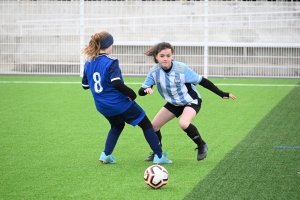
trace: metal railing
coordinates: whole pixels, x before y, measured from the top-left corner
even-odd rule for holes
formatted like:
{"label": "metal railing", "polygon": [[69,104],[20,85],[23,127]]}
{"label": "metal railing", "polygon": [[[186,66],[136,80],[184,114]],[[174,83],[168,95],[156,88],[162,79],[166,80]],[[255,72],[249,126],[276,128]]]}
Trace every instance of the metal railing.
{"label": "metal railing", "polygon": [[[115,45],[113,53],[120,61],[123,73],[127,75],[139,75],[144,76],[153,64],[152,60],[143,55],[144,51],[160,41],[170,42],[175,48],[174,58],[187,64],[199,73],[206,76],[247,77],[299,77],[300,51],[300,4],[292,2],[220,2],[213,1],[199,2],[166,2],[162,1],[152,2],[92,2],[74,1],[70,2],[46,1],[19,1],[8,1],[0,3],[1,14],[0,45],[1,49],[0,60],[0,74],[60,74],[79,75],[85,59],[80,54],[80,50],[89,40],[91,35],[102,30],[110,31],[115,37]],[[104,10],[99,12],[104,6]]]}

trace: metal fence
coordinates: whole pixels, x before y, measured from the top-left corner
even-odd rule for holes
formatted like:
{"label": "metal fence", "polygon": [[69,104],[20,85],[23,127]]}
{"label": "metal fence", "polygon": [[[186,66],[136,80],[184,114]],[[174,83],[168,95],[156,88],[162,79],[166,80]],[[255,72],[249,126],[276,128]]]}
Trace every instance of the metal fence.
{"label": "metal fence", "polygon": [[84,62],[84,57],[79,52],[89,41],[92,34],[104,30],[111,32],[115,40],[113,55],[118,58],[124,75],[145,76],[153,64],[152,60],[142,54],[153,45],[162,41],[170,42],[175,48],[174,59],[185,63],[199,73],[207,77],[279,77],[300,78],[300,2],[270,1],[85,1],[81,0],[65,1],[31,1],[25,0],[15,1],[1,0],[0,5],[0,74],[49,74],[80,75]]}

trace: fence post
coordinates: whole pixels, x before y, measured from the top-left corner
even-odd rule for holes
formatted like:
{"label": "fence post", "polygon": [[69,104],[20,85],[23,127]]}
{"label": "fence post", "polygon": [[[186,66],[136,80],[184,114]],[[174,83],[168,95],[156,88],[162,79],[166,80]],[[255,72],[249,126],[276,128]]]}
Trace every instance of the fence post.
{"label": "fence post", "polygon": [[[80,0],[80,50],[84,48],[85,42],[84,40],[85,36],[84,19],[84,0]],[[80,54],[80,77],[83,77],[84,63],[85,62],[84,59],[84,55],[82,54]]]}
{"label": "fence post", "polygon": [[205,7],[204,5],[205,10],[204,25],[204,73],[203,75],[206,79],[208,76],[208,0],[205,0]]}

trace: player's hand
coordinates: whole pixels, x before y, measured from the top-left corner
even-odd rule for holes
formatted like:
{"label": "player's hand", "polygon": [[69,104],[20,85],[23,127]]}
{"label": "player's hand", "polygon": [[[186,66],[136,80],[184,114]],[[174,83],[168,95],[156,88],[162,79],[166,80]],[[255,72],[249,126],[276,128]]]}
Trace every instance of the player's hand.
{"label": "player's hand", "polygon": [[234,95],[229,93],[229,97],[224,97],[222,98],[227,99],[231,98],[233,100],[237,99],[236,98]]}
{"label": "player's hand", "polygon": [[151,94],[155,91],[151,88],[147,88],[143,91],[148,94]]}

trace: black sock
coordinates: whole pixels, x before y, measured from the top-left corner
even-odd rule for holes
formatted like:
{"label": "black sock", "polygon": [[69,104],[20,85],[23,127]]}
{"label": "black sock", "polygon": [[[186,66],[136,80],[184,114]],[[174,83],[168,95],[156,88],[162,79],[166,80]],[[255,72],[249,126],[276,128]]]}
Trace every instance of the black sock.
{"label": "black sock", "polygon": [[204,146],[202,145],[206,144],[201,137],[200,134],[197,129],[194,125],[191,124],[184,130],[187,134],[194,142],[196,144],[199,146]]}
{"label": "black sock", "polygon": [[159,130],[157,131],[156,132],[156,133],[158,137],[161,147],[162,145],[162,141],[161,143],[162,139],[162,136],[160,130]]}

